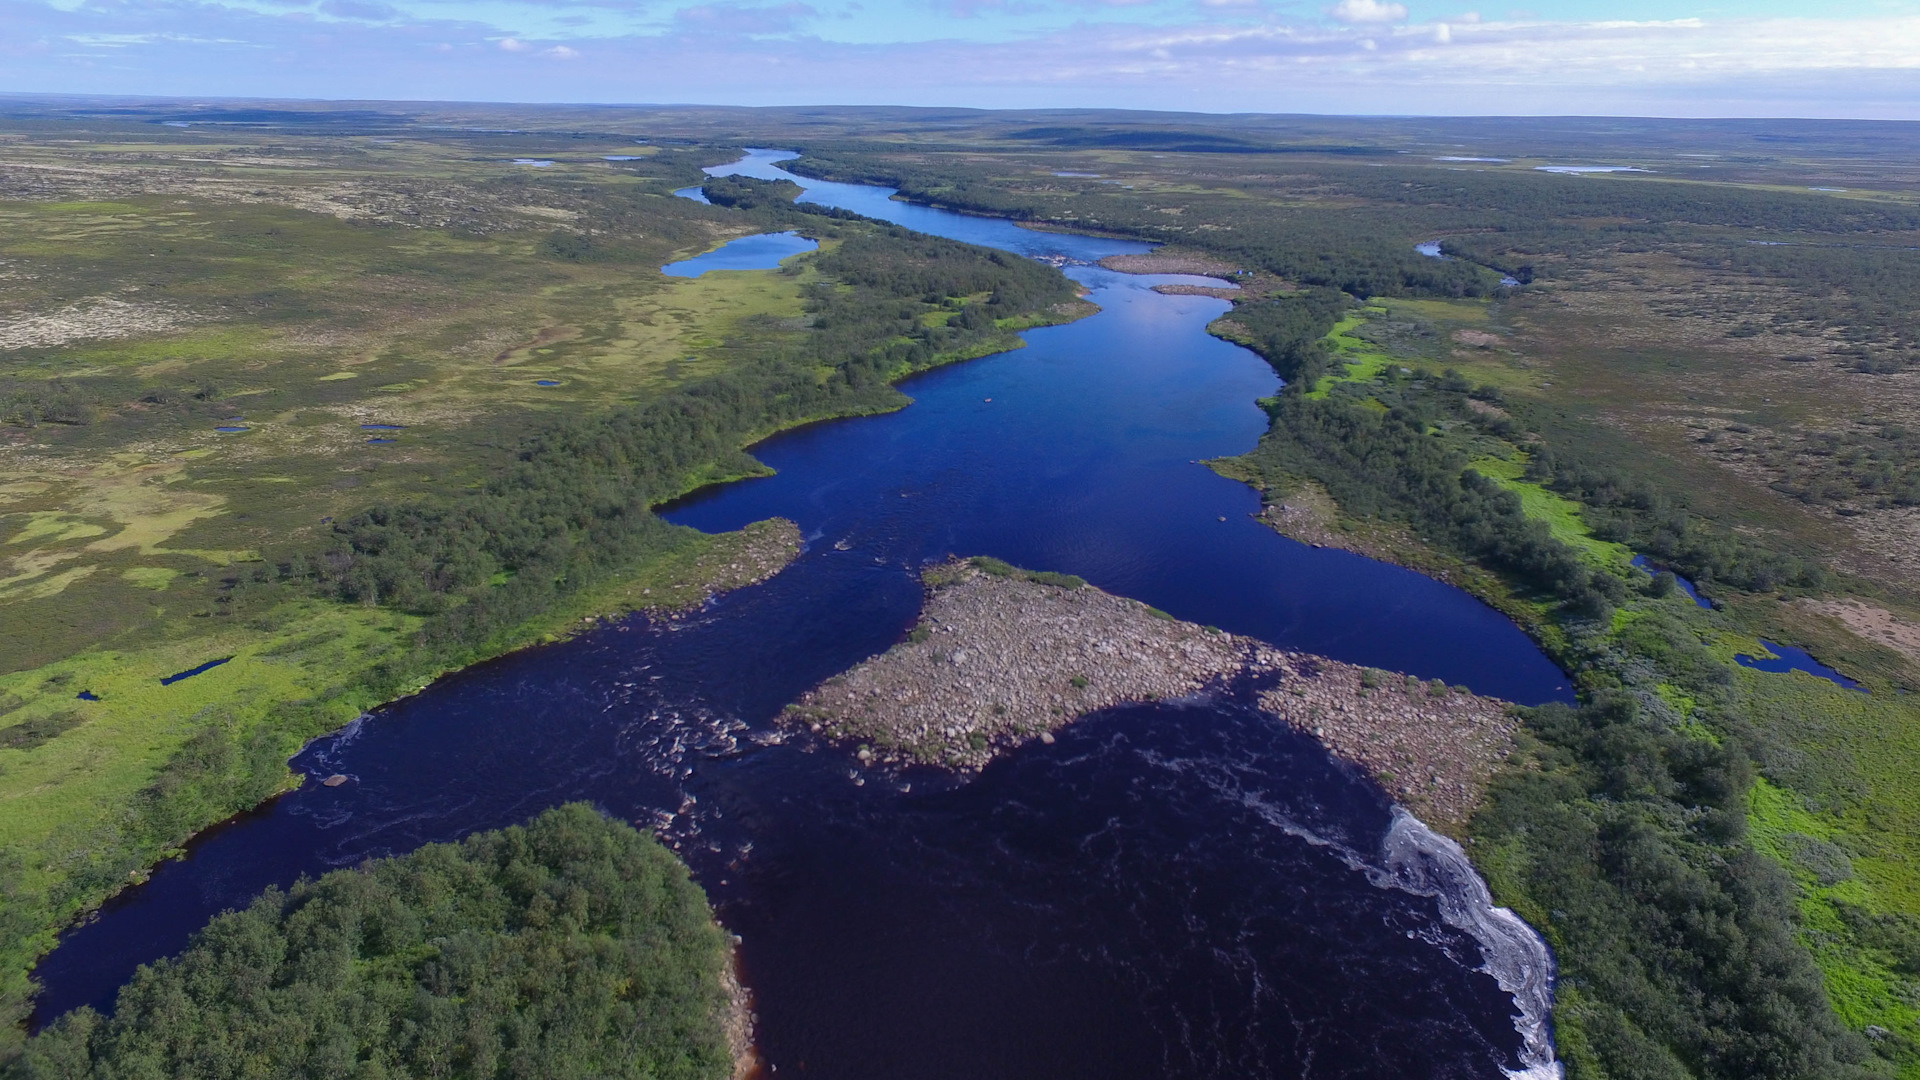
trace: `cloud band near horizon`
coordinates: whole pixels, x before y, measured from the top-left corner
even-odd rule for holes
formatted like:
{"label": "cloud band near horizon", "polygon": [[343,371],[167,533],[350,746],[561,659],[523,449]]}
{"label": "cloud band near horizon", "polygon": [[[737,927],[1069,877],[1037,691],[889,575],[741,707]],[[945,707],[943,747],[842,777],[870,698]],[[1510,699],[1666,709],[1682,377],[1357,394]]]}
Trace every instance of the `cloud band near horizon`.
{"label": "cloud band near horizon", "polygon": [[[1097,3],[1079,5],[1070,24],[1006,30],[995,40],[935,34],[943,24],[926,25],[919,40],[849,41],[818,8],[804,4],[696,4],[656,10],[630,28],[607,24],[606,11],[641,12],[620,0],[564,0],[496,5],[416,4],[405,10],[369,0],[261,4],[0,1],[0,90],[13,92],[553,102],[761,104],[901,104],[1015,108],[1104,107],[1263,112],[1486,114],[1592,114],[1920,118],[1920,15],[1705,17],[1656,20],[1454,16],[1416,19],[1398,2],[1347,0],[1292,17],[1257,8],[1198,4],[1152,20],[1106,20]],[[516,9],[537,7],[538,18],[513,19]]]}

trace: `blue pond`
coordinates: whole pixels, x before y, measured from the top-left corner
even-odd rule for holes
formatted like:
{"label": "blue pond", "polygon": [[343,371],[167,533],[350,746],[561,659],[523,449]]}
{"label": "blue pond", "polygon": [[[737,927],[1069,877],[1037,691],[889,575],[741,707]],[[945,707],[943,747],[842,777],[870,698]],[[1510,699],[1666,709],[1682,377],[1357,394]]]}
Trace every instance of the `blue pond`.
{"label": "blue pond", "polygon": [[169,685],[196,676],[214,668],[226,664],[234,658],[229,656],[204,663],[192,668],[164,677],[159,680],[162,685]]}
{"label": "blue pond", "polygon": [[97,701],[102,700],[90,690],[82,690],[76,695],[77,699],[87,701]]}
{"label": "blue pond", "polygon": [[374,423],[365,423],[360,425],[362,430],[381,431],[397,431],[405,429],[405,425]]}
{"label": "blue pond", "polygon": [[560,381],[547,379],[535,380],[535,386],[548,387],[552,387],[561,385]]}
{"label": "blue pond", "polygon": [[[1372,781],[1251,707],[1252,680],[1209,699],[1107,710],[1002,758],[966,782],[926,770],[861,769],[847,751],[777,727],[779,710],[806,689],[899,641],[920,608],[919,566],[948,552],[994,555],[1032,567],[1072,572],[1185,618],[1529,702],[1568,699],[1567,680],[1513,625],[1468,595],[1402,569],[1285,540],[1253,519],[1258,497],[1196,461],[1252,447],[1277,380],[1258,357],[1203,333],[1224,301],[1152,293],[1157,278],[1126,277],[1088,264],[1144,245],[1032,231],[890,201],[890,191],[802,181],[808,199],[1063,263],[1103,309],[1095,318],[1025,334],[1028,348],[932,372],[905,385],[916,404],[895,414],[799,428],[754,448],[778,475],[699,493],[662,512],[679,523],[718,530],[777,513],[798,521],[810,546],[787,571],[678,620],[627,619],[561,644],[521,652],[456,674],[306,747],[292,765],[309,776],[347,775],[334,789],[312,783],[213,832],[77,929],[39,967],[41,1020],[86,1002],[105,1006],[138,963],[176,952],[207,918],[274,883],[510,823],[572,798],[652,829],[684,856],[740,945],[741,972],[756,994],[759,1050],[777,1072],[876,1080],[1314,1076],[1549,1076],[1550,957],[1535,934],[1492,904],[1460,850],[1396,810]],[[766,176],[779,156],[754,153],[741,167]]]}
{"label": "blue pond", "polygon": [[371,445],[381,445],[394,444],[398,440],[391,438],[377,438],[369,438],[365,441]]}
{"label": "blue pond", "polygon": [[[1700,608],[1712,609],[1713,605],[1711,601],[1701,596],[1694,585],[1690,580],[1675,575],[1675,583]],[[1651,574],[1655,574],[1665,569],[1651,562],[1643,555],[1635,555],[1630,564]]]}
{"label": "blue pond", "polygon": [[661,271],[668,276],[693,278],[715,270],[758,270],[775,268],[787,257],[819,249],[818,242],[787,231],[738,238],[702,255],[663,266]]}
{"label": "blue pond", "polygon": [[1834,669],[1819,662],[1803,649],[1779,644],[1761,638],[1761,645],[1775,656],[1762,658],[1744,654],[1736,655],[1736,661],[1743,666],[1772,673],[1803,672],[1827,680],[1845,688],[1868,692],[1865,687]]}
{"label": "blue pond", "polygon": [[249,431],[251,427],[245,426],[223,425],[225,426],[217,426],[214,430],[221,433],[239,433]]}

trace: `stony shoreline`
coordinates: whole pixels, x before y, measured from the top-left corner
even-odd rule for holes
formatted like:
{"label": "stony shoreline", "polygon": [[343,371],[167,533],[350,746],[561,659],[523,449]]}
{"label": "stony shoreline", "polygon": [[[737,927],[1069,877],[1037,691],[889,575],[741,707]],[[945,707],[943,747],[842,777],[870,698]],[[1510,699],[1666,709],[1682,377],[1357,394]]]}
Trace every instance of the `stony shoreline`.
{"label": "stony shoreline", "polygon": [[1107,269],[1130,274],[1180,274],[1224,278],[1232,278],[1240,268],[1221,260],[1202,255],[1171,253],[1161,250],[1149,253],[1113,255],[1099,260],[1098,265]]}
{"label": "stony shoreline", "polygon": [[784,713],[784,721],[857,746],[859,761],[870,766],[929,764],[967,772],[982,768],[998,754],[1033,740],[1052,742],[1054,731],[1082,716],[1110,707],[1221,692],[1243,676],[1258,679],[1258,705],[1281,722],[1320,740],[1334,755],[1367,771],[1392,796],[1436,828],[1457,834],[1482,800],[1492,774],[1512,750],[1517,725],[1504,701],[1302,653],[1173,619],[1139,602],[1117,597],[1060,575],[1030,574],[987,559],[930,566],[922,617],[905,642],[808,692]]}
{"label": "stony shoreline", "polygon": [[1294,290],[1294,285],[1263,271],[1245,269],[1203,254],[1188,252],[1170,252],[1162,248],[1150,253],[1109,256],[1098,261],[1098,265],[1106,269],[1134,275],[1190,275],[1221,279],[1224,284],[1220,286],[1189,283],[1165,283],[1153,285],[1153,291],[1167,295],[1202,295],[1238,303]]}
{"label": "stony shoreline", "polygon": [[730,1080],[759,1080],[766,1075],[766,1065],[759,1053],[755,1037],[757,1017],[751,992],[739,975],[739,937],[729,934],[730,943],[721,974],[722,987],[727,996],[727,1006],[723,1011],[722,1024],[733,1064]]}

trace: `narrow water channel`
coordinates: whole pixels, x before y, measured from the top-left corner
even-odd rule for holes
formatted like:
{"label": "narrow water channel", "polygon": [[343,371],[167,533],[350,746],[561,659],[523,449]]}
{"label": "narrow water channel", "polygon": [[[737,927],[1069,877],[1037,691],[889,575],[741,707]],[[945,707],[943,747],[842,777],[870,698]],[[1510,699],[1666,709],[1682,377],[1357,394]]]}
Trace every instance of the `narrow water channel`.
{"label": "narrow water channel", "polygon": [[[800,179],[809,199],[1063,264],[1103,310],[1091,319],[1026,333],[1027,348],[926,374],[903,387],[917,403],[895,414],[802,428],[755,448],[779,474],[706,493],[667,511],[673,521],[716,530],[779,513],[800,522],[810,548],[788,571],[678,622],[631,619],[564,644],[524,651],[452,676],[307,748],[294,767],[351,782],[304,788],[207,836],[64,940],[40,967],[43,1019],[85,1002],[104,1008],[137,964],[176,952],[207,918],[272,884],[521,820],[557,802],[581,798],[653,830],[679,848],[734,933],[759,1007],[761,1051],[777,1072],[855,1078],[1268,1076],[1469,1077],[1555,1073],[1545,1027],[1550,963],[1537,937],[1493,907],[1458,850],[1397,811],[1371,781],[1246,704],[1252,687],[1214,699],[1109,710],[1001,760],[965,784],[924,769],[885,775],[771,723],[786,701],[898,640],[918,609],[917,567],[946,553],[991,554],[1031,567],[1068,571],[1195,621],[1531,703],[1566,697],[1565,677],[1510,623],[1466,594],[1398,568],[1285,540],[1252,520],[1258,497],[1196,462],[1252,447],[1265,421],[1253,402],[1278,384],[1258,357],[1204,334],[1223,301],[1152,293],[1153,282],[1088,265],[1138,243],[1044,233],[892,201],[888,191]],[[778,153],[754,152],[737,171],[777,176]]]}

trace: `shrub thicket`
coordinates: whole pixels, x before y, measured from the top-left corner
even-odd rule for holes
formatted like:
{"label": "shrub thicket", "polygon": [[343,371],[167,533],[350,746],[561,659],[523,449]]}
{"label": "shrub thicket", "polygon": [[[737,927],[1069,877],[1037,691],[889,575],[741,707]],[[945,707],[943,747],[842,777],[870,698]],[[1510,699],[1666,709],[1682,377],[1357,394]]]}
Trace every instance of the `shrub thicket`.
{"label": "shrub thicket", "polygon": [[287,891],[270,890],[244,910],[218,916],[180,957],[143,967],[121,994],[111,1019],[84,1007],[61,1018],[31,1041],[11,1074],[23,1080],[140,1077],[629,1077],[650,1080],[722,1080],[733,1064],[724,1032],[726,937],[714,924],[702,893],[670,853],[632,828],[577,804],[548,811],[530,823],[299,882]]}

